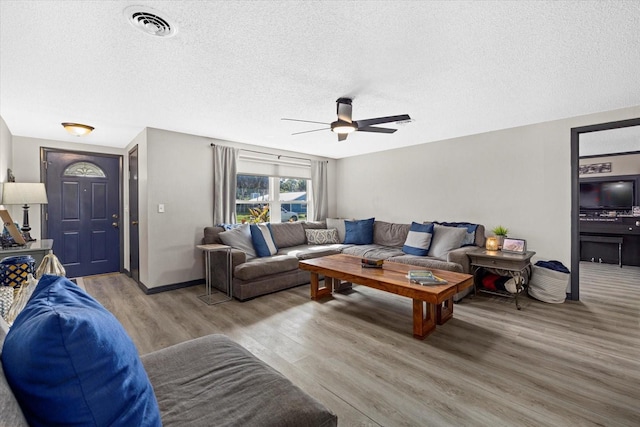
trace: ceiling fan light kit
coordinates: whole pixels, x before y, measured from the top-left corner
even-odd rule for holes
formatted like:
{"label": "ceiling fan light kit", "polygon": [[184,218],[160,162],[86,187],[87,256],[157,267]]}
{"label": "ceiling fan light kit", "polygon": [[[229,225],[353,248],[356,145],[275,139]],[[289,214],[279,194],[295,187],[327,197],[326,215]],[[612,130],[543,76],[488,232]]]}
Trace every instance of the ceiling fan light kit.
{"label": "ceiling fan light kit", "polygon": [[281,120],[295,121],[330,125],[330,128],[324,128],[294,133],[293,135],[331,129],[330,130],[338,135],[338,140],[342,141],[346,140],[348,134],[356,131],[380,133],[394,133],[398,129],[375,127],[374,125],[397,122],[406,122],[411,120],[410,116],[406,114],[400,115],[374,118],[355,121],[352,120],[352,99],[348,98],[340,98],[336,101],[337,105],[337,112],[338,120],[330,123],[311,121],[296,119],[284,118]]}

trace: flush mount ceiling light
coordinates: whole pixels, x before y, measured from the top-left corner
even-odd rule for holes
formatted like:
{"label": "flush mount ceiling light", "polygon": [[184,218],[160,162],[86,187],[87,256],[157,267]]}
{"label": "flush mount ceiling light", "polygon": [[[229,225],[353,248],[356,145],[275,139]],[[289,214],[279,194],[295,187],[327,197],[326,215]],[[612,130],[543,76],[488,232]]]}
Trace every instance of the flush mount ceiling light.
{"label": "flush mount ceiling light", "polygon": [[170,37],[176,34],[176,26],[171,24],[169,19],[160,16],[160,12],[145,6],[130,6],[124,9],[124,15],[133,26],[146,34],[158,37]]}
{"label": "flush mount ceiling light", "polygon": [[82,124],[75,123],[71,123],[63,122],[61,124],[67,132],[75,136],[83,136],[87,135],[93,131],[94,127]]}

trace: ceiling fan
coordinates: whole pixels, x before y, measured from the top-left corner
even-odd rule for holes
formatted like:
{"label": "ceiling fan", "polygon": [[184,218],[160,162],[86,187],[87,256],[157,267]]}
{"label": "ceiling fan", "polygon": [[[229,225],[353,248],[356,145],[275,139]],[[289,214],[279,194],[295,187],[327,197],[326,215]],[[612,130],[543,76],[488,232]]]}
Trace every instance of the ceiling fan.
{"label": "ceiling fan", "polygon": [[374,118],[354,121],[352,118],[352,98],[340,98],[336,101],[337,105],[337,120],[331,123],[285,118],[281,118],[284,120],[329,125],[329,128],[323,128],[300,132],[293,133],[292,135],[307,133],[325,130],[330,130],[338,134],[338,141],[343,141],[347,139],[348,134],[355,131],[381,133],[394,133],[397,129],[374,127],[373,125],[411,120],[410,116],[406,114],[400,115]]}

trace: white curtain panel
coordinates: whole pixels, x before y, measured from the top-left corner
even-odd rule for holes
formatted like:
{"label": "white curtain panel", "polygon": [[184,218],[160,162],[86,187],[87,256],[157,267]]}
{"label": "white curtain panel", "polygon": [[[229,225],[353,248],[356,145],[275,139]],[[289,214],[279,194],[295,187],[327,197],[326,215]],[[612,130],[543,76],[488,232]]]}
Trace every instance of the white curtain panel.
{"label": "white curtain panel", "polygon": [[236,223],[236,214],[235,210],[236,194],[236,184],[237,162],[239,154],[239,149],[225,146],[220,146],[216,145],[214,148],[214,158],[213,167],[214,171],[213,194],[213,225],[227,223],[232,224]]}
{"label": "white curtain panel", "polygon": [[326,219],[328,215],[328,180],[327,175],[328,161],[323,161],[311,160],[311,164],[312,198],[312,208],[313,220],[317,221],[321,221]]}

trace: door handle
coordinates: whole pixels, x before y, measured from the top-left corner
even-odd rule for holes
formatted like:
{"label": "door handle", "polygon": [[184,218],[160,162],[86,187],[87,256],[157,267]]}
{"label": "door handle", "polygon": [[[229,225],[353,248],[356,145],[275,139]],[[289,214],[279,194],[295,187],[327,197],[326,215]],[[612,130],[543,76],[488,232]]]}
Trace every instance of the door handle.
{"label": "door handle", "polygon": [[133,221],[132,220],[131,225],[138,225],[138,221]]}
{"label": "door handle", "polygon": [[114,228],[118,228],[119,224],[117,222],[113,222],[112,225]]}

